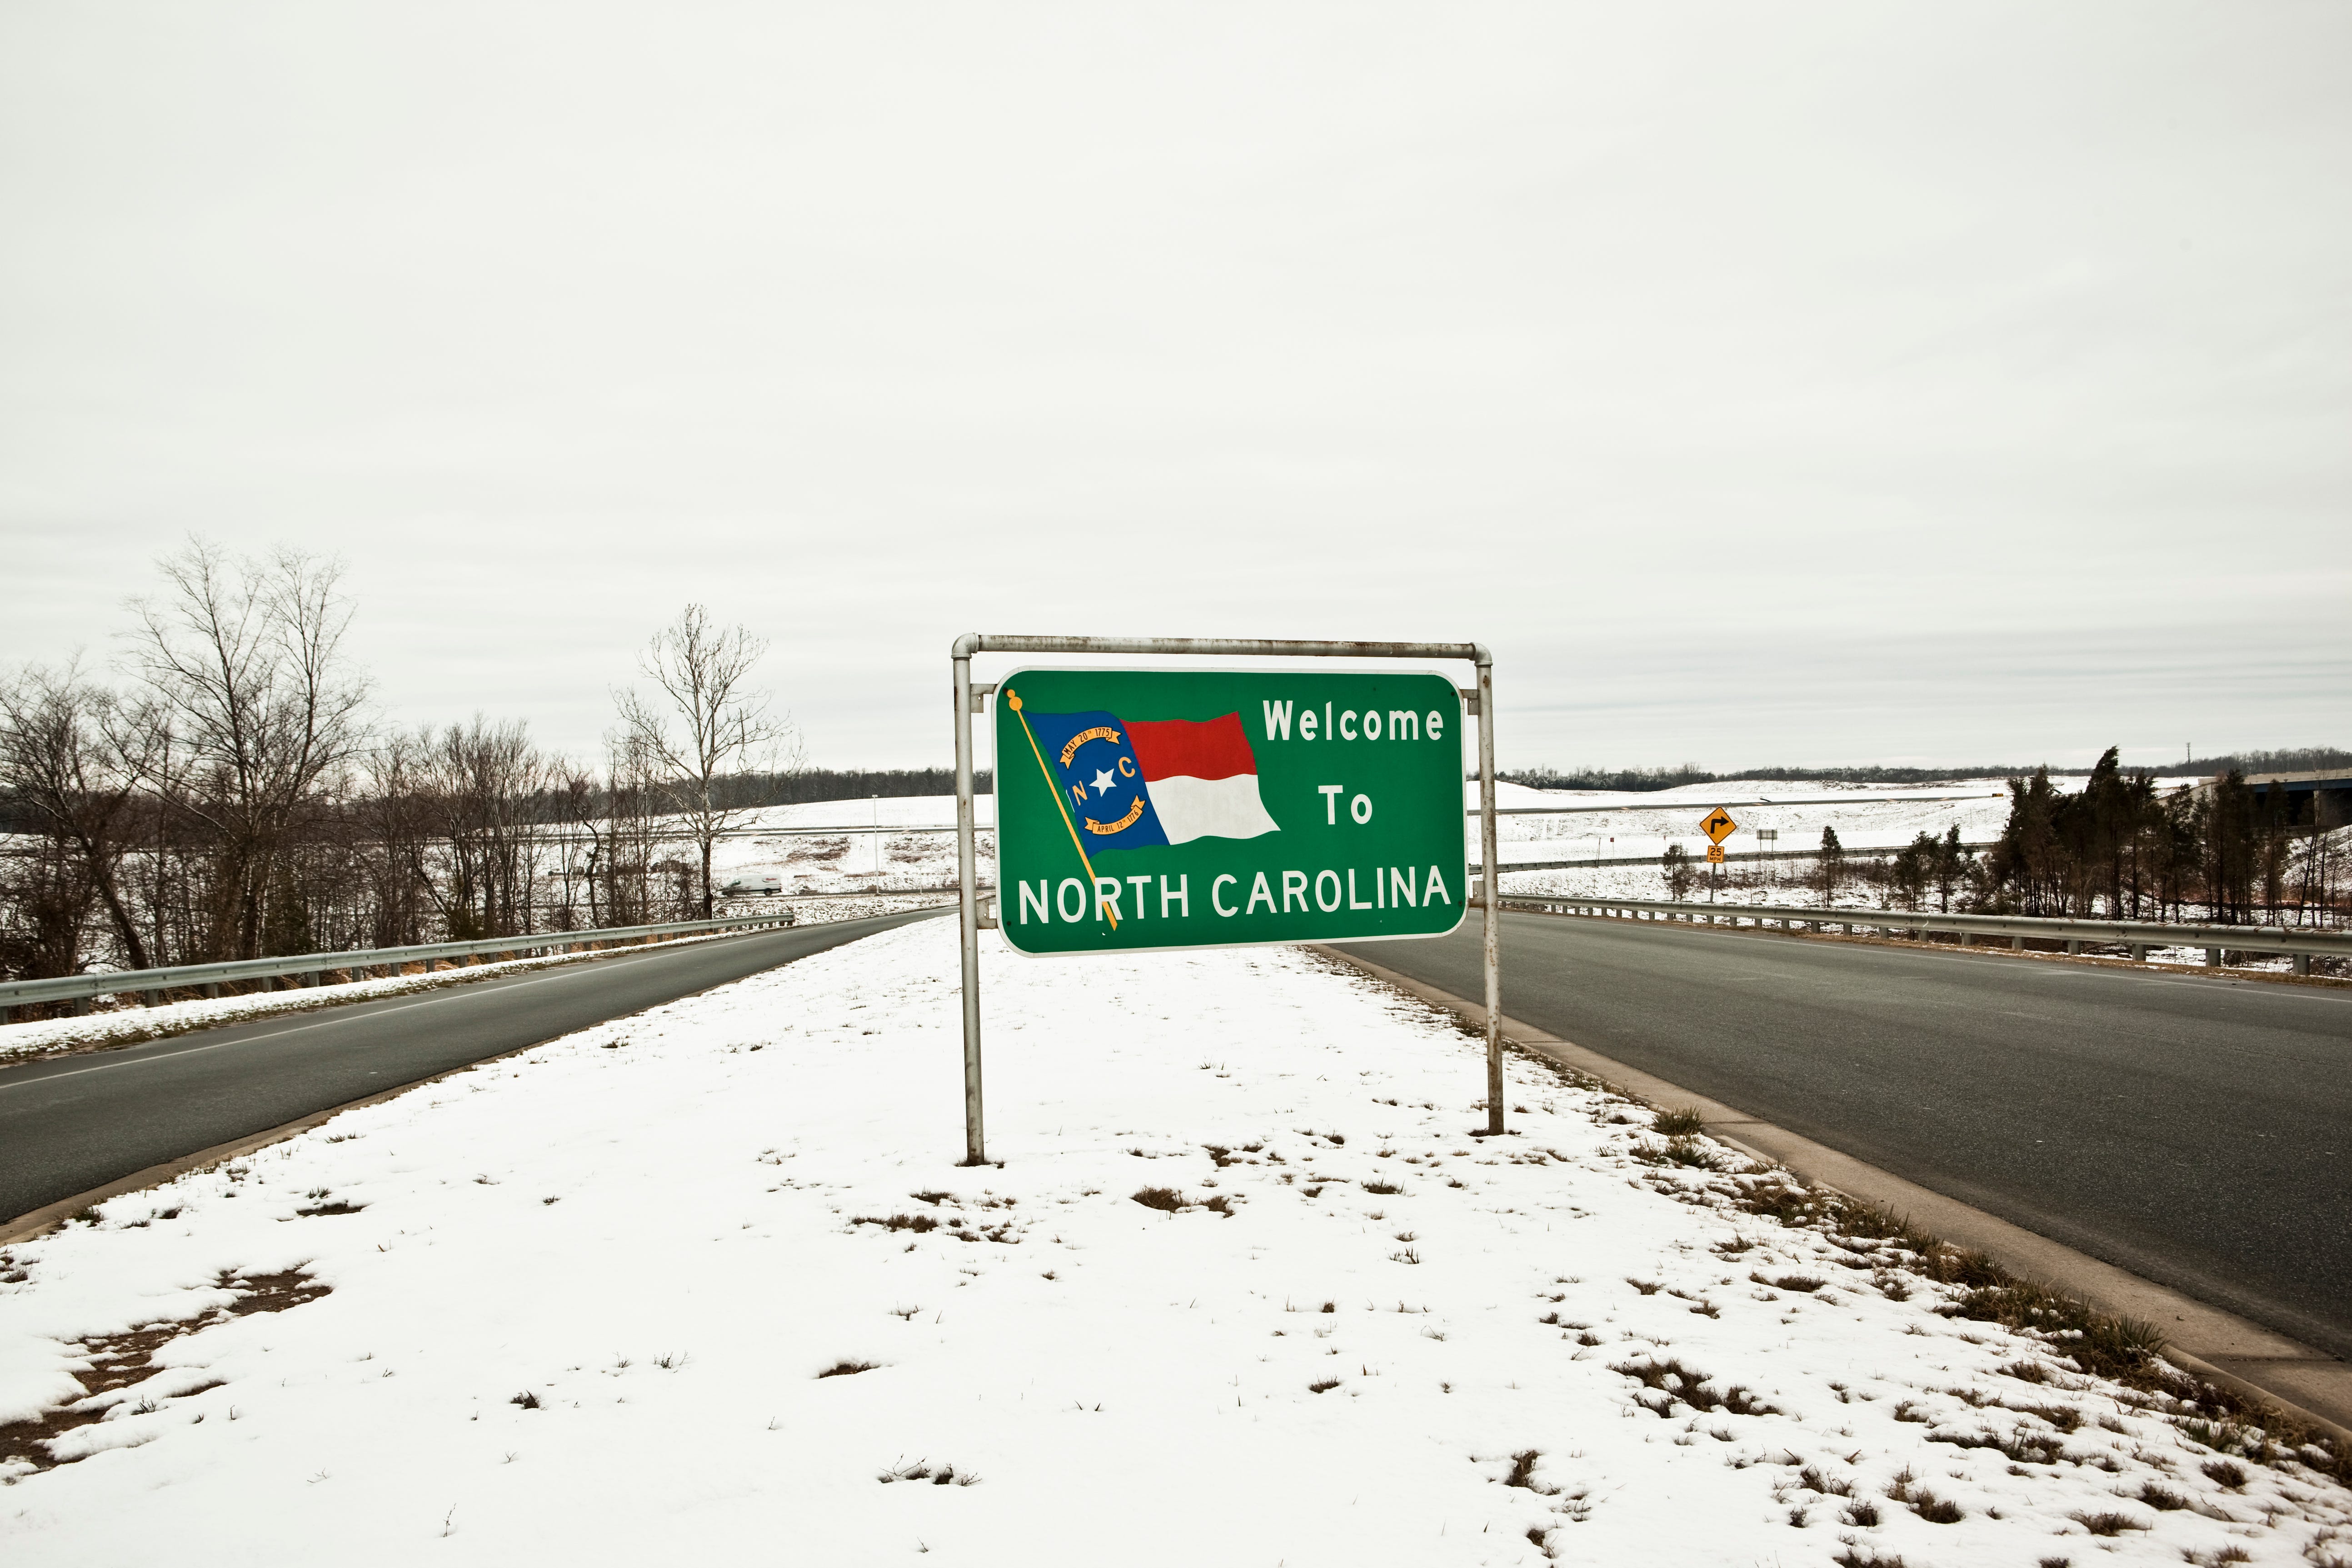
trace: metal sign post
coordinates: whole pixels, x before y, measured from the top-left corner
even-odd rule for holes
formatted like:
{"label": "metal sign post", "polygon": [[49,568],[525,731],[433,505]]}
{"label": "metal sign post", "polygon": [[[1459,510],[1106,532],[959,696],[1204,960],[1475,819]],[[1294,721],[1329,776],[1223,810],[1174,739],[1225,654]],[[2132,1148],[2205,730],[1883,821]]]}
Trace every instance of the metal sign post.
{"label": "metal sign post", "polygon": [[[1490,654],[1480,645],[984,636],[971,633],[952,645],[967,1163],[985,1163],[978,965],[979,902],[971,720],[995,692],[998,925],[1018,952],[1067,954],[1308,941],[1364,941],[1444,935],[1465,916],[1470,895],[1461,836],[1462,719],[1478,718],[1488,1134],[1504,1131],[1499,1024],[1499,914],[1493,893],[1497,860]],[[980,652],[1247,658],[1471,660],[1478,672],[1475,691],[1432,674],[1187,669],[1024,668],[984,688],[972,685],[970,660]]]}

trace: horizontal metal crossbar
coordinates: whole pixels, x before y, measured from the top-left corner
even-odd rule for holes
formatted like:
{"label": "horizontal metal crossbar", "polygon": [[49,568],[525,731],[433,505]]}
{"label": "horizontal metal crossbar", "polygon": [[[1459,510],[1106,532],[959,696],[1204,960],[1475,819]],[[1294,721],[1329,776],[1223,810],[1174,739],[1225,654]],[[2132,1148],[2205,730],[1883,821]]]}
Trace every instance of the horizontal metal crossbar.
{"label": "horizontal metal crossbar", "polygon": [[2126,921],[1845,908],[1810,908],[1697,903],[1582,896],[1515,899],[1505,895],[1501,907],[1532,910],[1657,913],[1692,921],[1727,919],[1796,927],[1837,925],[1852,931],[1882,930],[2011,937],[2013,942],[2033,940],[2126,946],[2138,953],[2149,948],[2170,947],[2285,954],[2352,956],[2352,932],[2269,926]]}
{"label": "horizontal metal crossbar", "polygon": [[1173,638],[964,634],[951,645],[951,658],[965,658],[984,652],[1094,654],[1155,656],[1276,657],[1366,658],[1432,658],[1465,659],[1481,666],[1492,665],[1491,654],[1482,643],[1364,642],[1266,639]]}

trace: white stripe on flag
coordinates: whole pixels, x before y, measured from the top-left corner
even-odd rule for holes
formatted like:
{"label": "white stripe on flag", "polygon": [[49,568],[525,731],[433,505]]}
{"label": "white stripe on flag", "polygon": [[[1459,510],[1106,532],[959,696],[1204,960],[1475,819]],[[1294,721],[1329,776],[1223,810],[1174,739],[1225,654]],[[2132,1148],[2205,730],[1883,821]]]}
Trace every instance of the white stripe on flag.
{"label": "white stripe on flag", "polygon": [[1211,780],[1183,775],[1150,780],[1146,787],[1170,844],[1179,844],[1201,837],[1250,838],[1278,830],[1278,826],[1264,809],[1254,773]]}

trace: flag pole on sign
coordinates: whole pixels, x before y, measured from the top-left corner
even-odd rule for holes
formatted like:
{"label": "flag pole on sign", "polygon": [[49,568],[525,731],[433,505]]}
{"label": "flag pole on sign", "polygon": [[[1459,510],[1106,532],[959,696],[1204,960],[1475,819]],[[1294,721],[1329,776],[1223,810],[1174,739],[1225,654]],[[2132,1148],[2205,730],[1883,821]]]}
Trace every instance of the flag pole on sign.
{"label": "flag pole on sign", "polygon": [[1087,876],[1088,897],[1096,901],[1100,911],[1108,915],[1115,931],[1118,924],[1118,912],[1101,900],[1097,893],[1090,861],[1070,819],[1066,805],[1062,799],[1060,787],[1044,760],[1017,694],[1008,689],[1005,700],[1019,718],[1044,777]]}

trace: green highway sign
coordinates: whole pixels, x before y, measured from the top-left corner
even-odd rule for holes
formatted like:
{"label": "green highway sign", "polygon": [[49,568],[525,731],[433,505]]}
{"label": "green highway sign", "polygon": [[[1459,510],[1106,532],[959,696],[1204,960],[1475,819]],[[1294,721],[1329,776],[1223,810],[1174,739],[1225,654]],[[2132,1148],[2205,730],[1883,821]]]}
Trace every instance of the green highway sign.
{"label": "green highway sign", "polygon": [[1443,935],[1462,921],[1466,895],[1462,702],[1452,681],[1436,673],[1277,673],[1202,670],[1021,669],[997,682],[994,754],[1000,927],[1016,951],[1047,954]]}

